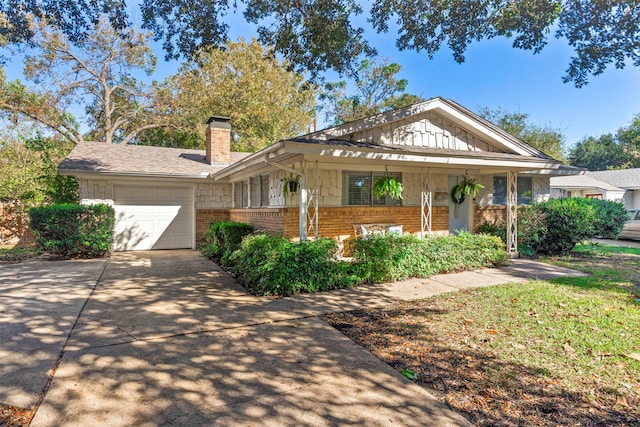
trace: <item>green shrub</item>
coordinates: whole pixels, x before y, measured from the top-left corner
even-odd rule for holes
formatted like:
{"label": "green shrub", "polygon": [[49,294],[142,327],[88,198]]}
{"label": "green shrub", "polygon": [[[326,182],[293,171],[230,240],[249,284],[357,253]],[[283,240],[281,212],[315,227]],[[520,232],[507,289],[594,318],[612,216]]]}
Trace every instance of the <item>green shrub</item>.
{"label": "green shrub", "polygon": [[497,237],[480,234],[475,236],[468,233],[462,233],[452,236],[426,238],[422,239],[412,235],[397,235],[373,236],[371,238],[354,240],[354,259],[358,268],[358,273],[365,283],[378,283],[415,277],[428,277],[434,274],[460,271],[500,265],[506,261],[506,254],[503,242]]}
{"label": "green shrub", "polygon": [[213,223],[209,228],[205,234],[205,245],[202,249],[203,254],[208,257],[212,258],[219,262],[224,266],[228,266],[230,262],[229,258],[234,251],[239,247],[244,236],[250,234],[254,231],[254,227],[248,224],[237,222],[222,221]]}
{"label": "green shrub", "polygon": [[568,252],[574,248],[576,244],[595,235],[596,210],[590,203],[586,203],[585,199],[573,198],[568,198],[564,199],[551,199],[547,202],[541,203],[535,206],[545,215],[544,221],[548,229],[541,238],[538,247],[538,252],[549,254],[560,254]]}
{"label": "green shrub", "polygon": [[627,211],[622,203],[605,200],[593,199],[582,199],[587,204],[592,206],[595,210],[596,218],[594,224],[594,237],[598,237],[610,239],[614,239],[618,237],[624,226],[624,224],[628,219]]}
{"label": "green shrub", "polygon": [[259,295],[289,295],[305,292],[310,292],[349,287],[359,282],[358,276],[353,273],[349,264],[335,259],[337,248],[335,241],[328,239],[320,239],[316,241],[291,242],[285,237],[261,234],[245,237],[237,250],[231,255],[230,260],[236,270],[238,280],[253,292]]}
{"label": "green shrub", "polygon": [[109,252],[113,238],[113,230],[115,219],[115,213],[111,206],[101,204],[97,205],[84,206],[75,204],[61,204],[34,208],[29,211],[30,219],[30,225],[35,237],[36,244],[41,251],[64,258],[76,257],[91,258],[103,256]]}

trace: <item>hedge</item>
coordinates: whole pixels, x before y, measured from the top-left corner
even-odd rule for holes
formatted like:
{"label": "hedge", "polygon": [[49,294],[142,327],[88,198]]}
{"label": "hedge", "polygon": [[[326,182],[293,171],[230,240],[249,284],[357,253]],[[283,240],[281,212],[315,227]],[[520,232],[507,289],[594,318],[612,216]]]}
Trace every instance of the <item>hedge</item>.
{"label": "hedge", "polygon": [[224,221],[212,223],[205,234],[205,244],[202,250],[204,255],[214,259],[224,266],[229,266],[229,258],[234,251],[239,247],[243,237],[253,232],[255,228],[248,224],[238,222]]}
{"label": "hedge", "polygon": [[89,258],[101,257],[109,253],[113,239],[113,229],[115,221],[115,212],[111,206],[101,204],[85,206],[74,204],[59,204],[34,208],[29,211],[30,221],[30,226],[34,234],[36,244],[40,251],[63,258],[70,258],[74,257]]}
{"label": "hedge", "polygon": [[245,236],[240,245],[229,258],[229,263],[240,282],[252,292],[259,295],[288,295],[349,287],[365,283],[381,283],[413,277],[427,277],[434,274],[496,266],[503,263],[507,258],[503,243],[497,237],[464,233],[457,236],[438,237],[422,239],[411,235],[400,235],[375,236],[365,239],[359,239],[354,242],[354,262],[347,262],[337,257],[337,244],[331,239],[320,239],[316,241],[290,242],[286,237],[263,234]]}

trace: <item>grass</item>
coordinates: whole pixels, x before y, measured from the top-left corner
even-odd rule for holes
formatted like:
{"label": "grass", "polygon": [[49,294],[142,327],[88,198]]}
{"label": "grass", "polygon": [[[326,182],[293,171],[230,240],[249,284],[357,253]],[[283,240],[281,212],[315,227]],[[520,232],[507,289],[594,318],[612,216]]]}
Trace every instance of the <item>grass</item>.
{"label": "grass", "polygon": [[407,368],[418,376],[415,380],[477,425],[506,425],[539,426],[572,425],[640,425],[640,335],[637,329],[640,324],[640,306],[636,292],[640,284],[640,250],[590,245],[578,248],[570,255],[545,261],[592,273],[590,277],[569,278],[504,285],[446,294],[423,300],[400,303],[386,308],[328,315],[325,319],[400,372]]}
{"label": "grass", "polygon": [[0,263],[13,263],[20,262],[24,260],[38,255],[39,253],[37,249],[34,245],[23,246],[11,245],[0,245]]}

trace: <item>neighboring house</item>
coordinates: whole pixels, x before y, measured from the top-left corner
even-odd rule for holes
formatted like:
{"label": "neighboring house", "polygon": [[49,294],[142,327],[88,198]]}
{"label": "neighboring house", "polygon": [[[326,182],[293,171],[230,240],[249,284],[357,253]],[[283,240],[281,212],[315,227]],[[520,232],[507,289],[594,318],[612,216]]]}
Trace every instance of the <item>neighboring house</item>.
{"label": "neighboring house", "polygon": [[555,177],[551,179],[552,197],[562,198],[563,197],[590,197],[608,200],[623,202],[627,209],[640,209],[640,168],[630,169],[598,171],[588,171],[581,175],[566,177]]}
{"label": "neighboring house", "polygon": [[627,209],[640,209],[640,168],[636,168],[632,169],[615,170],[597,171],[592,171],[586,172],[587,176],[591,177],[623,189],[625,190],[624,199],[624,204]]}
{"label": "neighboring house", "polygon": [[[90,143],[78,144],[58,169],[61,174],[79,176],[82,203],[106,202],[115,205],[116,213],[116,250],[193,247],[212,219],[241,221],[294,238],[321,236],[342,241],[354,237],[360,224],[401,225],[404,232],[428,235],[473,229],[480,221],[505,218],[515,226],[516,204],[549,199],[549,176],[577,174],[579,169],[566,166],[535,149],[452,101],[439,98],[276,143],[256,153],[229,153],[230,131],[227,119],[213,117],[209,122],[206,151]],[[372,181],[387,173],[401,180],[404,186],[403,200],[377,199],[372,194]],[[463,176],[475,177],[484,187],[473,201],[469,198],[455,210],[449,192]],[[286,197],[283,187],[288,177],[298,177],[299,189],[293,197]],[[516,252],[515,233],[510,233],[508,251]]]}
{"label": "neighboring house", "polygon": [[551,198],[569,198],[574,197],[593,198],[618,202],[622,202],[626,190],[596,179],[590,176],[582,174],[580,175],[557,177],[552,177],[550,181],[551,193]]}

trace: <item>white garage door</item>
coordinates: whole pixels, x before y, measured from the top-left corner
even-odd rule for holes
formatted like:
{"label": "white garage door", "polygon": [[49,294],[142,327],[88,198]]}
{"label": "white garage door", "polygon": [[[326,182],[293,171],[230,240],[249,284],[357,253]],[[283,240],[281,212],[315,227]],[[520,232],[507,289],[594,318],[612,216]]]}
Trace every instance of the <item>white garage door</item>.
{"label": "white garage door", "polygon": [[191,188],[167,187],[115,186],[114,191],[114,207],[116,215],[114,238],[114,249],[118,251],[131,250],[170,249],[191,248],[193,244],[193,192]]}

